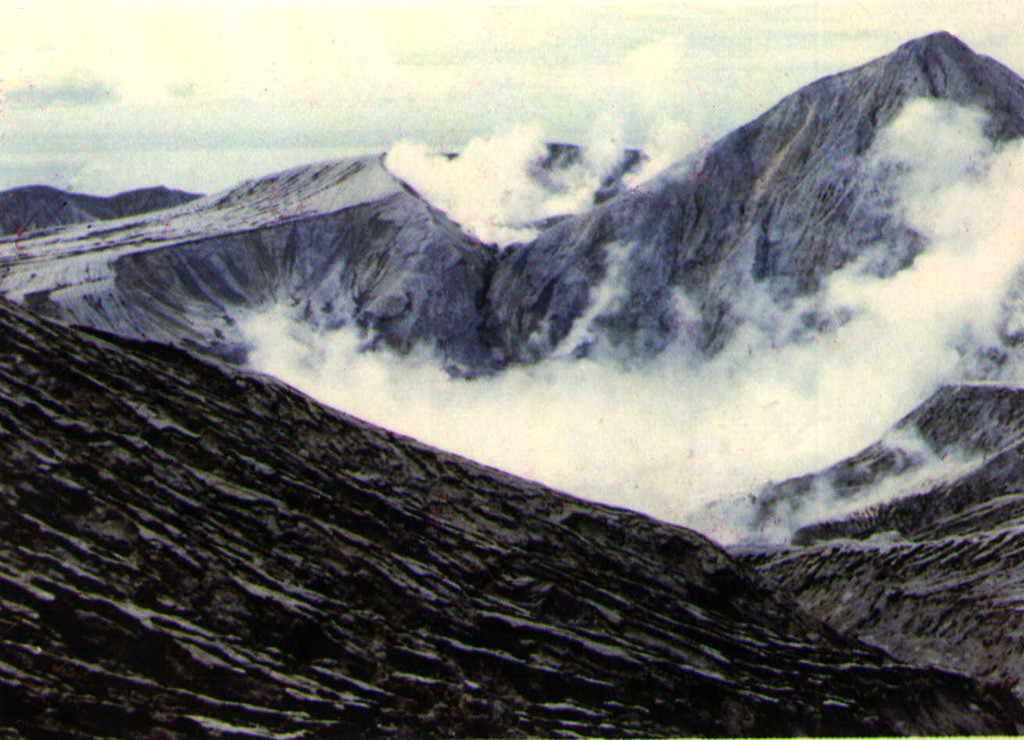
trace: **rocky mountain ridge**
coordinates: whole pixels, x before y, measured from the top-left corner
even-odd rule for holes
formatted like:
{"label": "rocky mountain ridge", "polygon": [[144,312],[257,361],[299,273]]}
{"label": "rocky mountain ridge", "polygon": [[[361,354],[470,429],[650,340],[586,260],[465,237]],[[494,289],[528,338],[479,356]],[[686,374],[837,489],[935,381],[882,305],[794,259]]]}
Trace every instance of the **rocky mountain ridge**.
{"label": "rocky mountain ridge", "polygon": [[[880,244],[885,256],[871,269],[886,275],[905,267],[923,247],[922,237],[893,214],[891,190],[873,169],[869,150],[876,135],[911,100],[921,98],[977,107],[988,114],[987,134],[996,142],[1024,134],[1024,81],[996,61],[977,55],[949,34],[939,33],[909,43],[865,66],[811,84],[710,147],[699,160],[681,163],[636,190],[622,190],[583,215],[561,219],[532,242],[499,252],[473,239],[371,157],[300,168],[251,182],[149,219],[114,222],[107,228],[76,227],[33,239],[0,242],[0,292],[59,319],[134,337],[180,343],[227,357],[244,357],[247,343],[236,327],[240,318],[273,306],[285,308],[294,319],[328,331],[345,325],[358,328],[368,346],[383,345],[404,353],[418,344],[438,353],[453,370],[471,374],[544,358],[554,350],[582,354],[597,340],[638,358],[649,357],[675,342],[709,355],[719,351],[740,324],[752,323],[771,334],[774,311],[786,311],[795,298],[814,293],[825,277]],[[578,320],[589,322],[580,346],[560,347]],[[607,287],[615,296],[603,306],[596,296]],[[823,318],[807,315],[804,327],[811,332]],[[552,153],[552,164],[572,156],[569,149]]]}
{"label": "rocky mountain ridge", "polygon": [[[903,224],[893,211],[893,193],[874,171],[869,151],[876,135],[913,99],[938,100],[980,108],[989,115],[988,134],[995,141],[1024,135],[1024,80],[995,61],[976,55],[951,34],[940,33],[906,43],[892,53],[859,68],[815,82],[781,101],[760,117],[718,141],[696,161],[682,162],[643,186],[542,234],[536,242],[512,255],[495,276],[489,295],[502,344],[517,361],[541,356],[568,336],[574,321],[588,309],[591,294],[614,266],[619,299],[593,319],[596,333],[633,354],[657,353],[671,342],[683,341],[708,354],[722,347],[738,324],[751,321],[770,334],[774,329],[766,304],[783,311],[793,298],[815,292],[825,276],[850,263],[869,248],[884,244],[885,259],[874,267],[882,275],[904,268],[923,247],[921,236]],[[690,315],[678,309],[680,295],[691,307]]]}

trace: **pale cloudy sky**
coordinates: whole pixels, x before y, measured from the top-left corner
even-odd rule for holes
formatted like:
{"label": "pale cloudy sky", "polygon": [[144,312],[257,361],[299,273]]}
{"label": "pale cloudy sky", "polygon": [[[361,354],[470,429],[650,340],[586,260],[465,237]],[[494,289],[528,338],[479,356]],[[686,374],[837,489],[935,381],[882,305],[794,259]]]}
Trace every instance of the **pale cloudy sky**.
{"label": "pale cloudy sky", "polygon": [[423,3],[403,6],[326,3],[299,6],[218,0],[120,3],[0,0],[0,189],[37,181],[94,193],[160,183],[206,191],[224,188],[238,179],[296,163],[366,150],[384,150],[396,139],[413,138],[441,148],[458,148],[471,138],[523,123],[539,124],[552,139],[586,141],[593,130],[620,132],[624,144],[643,145],[657,130],[696,141],[740,124],[802,84],[882,55],[904,41],[940,29],[954,32],[974,48],[1024,73],[1024,4],[1018,0],[740,0],[644,3]]}

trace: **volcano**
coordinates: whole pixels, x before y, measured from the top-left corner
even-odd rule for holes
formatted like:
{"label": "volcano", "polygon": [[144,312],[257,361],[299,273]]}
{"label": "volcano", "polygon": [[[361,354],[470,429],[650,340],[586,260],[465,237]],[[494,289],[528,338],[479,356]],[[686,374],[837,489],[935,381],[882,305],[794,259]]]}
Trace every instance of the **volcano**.
{"label": "volcano", "polygon": [[[617,371],[683,356],[683,368],[704,373],[754,331],[765,343],[793,348],[840,336],[853,319],[827,302],[837,277],[883,281],[911,273],[929,253],[930,240],[898,206],[901,164],[881,160],[877,149],[903,114],[922,103],[970,113],[988,147],[1005,153],[1024,135],[1024,79],[945,32],[906,43],[882,58],[800,89],[755,120],[640,185],[629,184],[644,155],[625,150],[594,192],[589,208],[525,224],[537,237],[509,245],[488,244],[373,155],[298,167],[202,197],[160,191],[102,202],[39,189],[0,193],[0,209],[16,233],[0,240],[0,715],[11,737],[664,736],[692,735],[1010,734],[1024,727],[1016,595],[1021,581],[1020,452],[1024,427],[1022,391],[1004,381],[1019,350],[1017,281],[993,331],[954,347],[977,377],[957,377],[904,417],[885,438],[838,463],[717,504],[750,513],[752,534],[787,516],[795,536],[720,545],[690,529],[558,492],[335,411],[246,365],[257,350],[246,322],[274,310],[327,346],[332,336],[355,336],[360,358],[414,357],[462,388],[610,356]],[[579,147],[552,144],[529,167],[535,185],[556,192],[561,174],[589,156]],[[936,459],[959,463],[941,482],[923,474]],[[897,497],[878,498],[883,485],[910,480]],[[564,428],[584,443],[594,430]],[[809,501],[832,509],[807,518]],[[644,445],[619,429],[622,446]]]}
{"label": "volcano", "polygon": [[[486,372],[547,357],[582,319],[600,336],[634,354],[651,355],[680,340],[713,355],[750,316],[750,294],[758,292],[783,308],[797,297],[814,293],[828,276],[881,242],[887,249],[872,270],[885,276],[911,264],[925,239],[893,214],[893,192],[868,155],[878,133],[912,100],[937,100],[985,111],[987,137],[998,143],[1024,134],[1024,81],[994,60],[977,55],[949,33],[940,33],[910,42],[865,66],[811,84],[702,152],[635,190],[623,190],[585,214],[560,220],[531,243],[500,252],[474,239],[371,156],[299,168],[242,184],[235,189],[148,216],[80,226],[45,235],[2,242],[0,292],[62,321],[134,337],[181,344],[224,357],[243,358],[247,344],[236,328],[239,317],[272,305],[286,305],[298,320],[326,330],[355,325],[368,343],[406,352],[418,345],[437,351],[450,365]],[[616,245],[626,253],[616,274],[620,296],[614,307],[594,313],[594,295],[609,273],[609,248]],[[546,164],[565,164],[566,155],[553,147]],[[695,309],[689,314],[678,311],[679,296]],[[636,162],[637,153],[625,152],[623,162]]]}

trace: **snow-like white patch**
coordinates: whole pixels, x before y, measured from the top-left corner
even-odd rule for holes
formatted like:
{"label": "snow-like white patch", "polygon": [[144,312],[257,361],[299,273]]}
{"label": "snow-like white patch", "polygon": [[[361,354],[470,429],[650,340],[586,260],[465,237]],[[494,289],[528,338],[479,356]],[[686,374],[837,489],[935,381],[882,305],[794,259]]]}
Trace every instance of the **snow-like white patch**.
{"label": "snow-like white patch", "polygon": [[239,725],[200,715],[184,715],[197,723],[205,730],[250,737],[265,738],[272,740],[289,740],[303,737],[306,733],[302,731],[287,733],[277,733],[256,725]]}

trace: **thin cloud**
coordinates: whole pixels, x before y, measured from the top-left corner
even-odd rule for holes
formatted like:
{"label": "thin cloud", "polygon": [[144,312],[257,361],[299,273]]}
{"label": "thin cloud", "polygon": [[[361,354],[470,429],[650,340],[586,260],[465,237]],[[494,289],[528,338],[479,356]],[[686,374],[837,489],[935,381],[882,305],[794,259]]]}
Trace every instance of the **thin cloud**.
{"label": "thin cloud", "polygon": [[41,108],[95,106],[117,101],[120,97],[118,89],[111,85],[98,79],[75,76],[71,76],[46,84],[30,84],[10,91],[5,97],[5,102],[13,107],[24,108]]}
{"label": "thin cloud", "polygon": [[195,97],[197,90],[197,84],[193,81],[179,82],[167,84],[165,90],[170,97],[177,99],[187,99]]}

